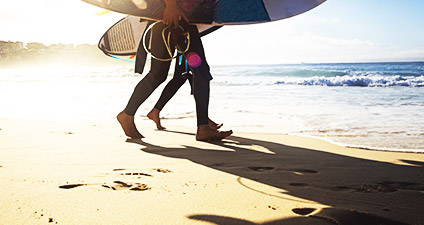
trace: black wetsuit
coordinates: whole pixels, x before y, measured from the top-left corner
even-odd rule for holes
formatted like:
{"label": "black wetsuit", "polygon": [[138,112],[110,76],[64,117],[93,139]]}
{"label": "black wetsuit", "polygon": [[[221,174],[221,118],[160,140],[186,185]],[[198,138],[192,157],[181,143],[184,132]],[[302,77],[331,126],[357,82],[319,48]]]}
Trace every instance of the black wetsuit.
{"label": "black wetsuit", "polygon": [[168,83],[163,90],[161,95],[154,107],[160,111],[163,109],[163,108],[167,103],[176,93],[183,84],[187,81],[188,79],[191,87],[191,94],[193,94],[192,76],[189,70],[187,63],[185,59],[181,59],[182,56],[179,53],[177,56],[177,61],[175,64],[174,74],[173,77]]}
{"label": "black wetsuit", "polygon": [[[161,111],[167,103],[176,93],[183,84],[187,81],[188,79],[191,87],[191,94],[193,94],[192,75],[188,66],[187,62],[181,54],[177,54],[173,78],[171,79],[165,87],[160,97],[154,107],[160,111]],[[202,37],[215,31],[223,26],[215,26],[207,29],[199,33],[201,37]]]}
{"label": "black wetsuit", "polygon": [[[190,34],[190,43],[189,50],[183,55],[187,59],[188,56],[190,63],[190,59],[194,54],[195,58],[194,63],[189,64],[189,68],[193,75],[192,89],[196,104],[197,124],[200,125],[208,124],[209,85],[212,78],[205,56],[203,47],[198,29],[195,25],[188,25],[182,22],[180,25]],[[150,71],[137,85],[125,109],[125,113],[133,116],[139,107],[151,94],[158,86],[166,80],[171,61],[160,61],[152,58]],[[163,42],[162,35],[162,31],[167,26],[160,22],[152,28],[151,43],[151,51],[154,56],[162,58],[168,58],[169,54]],[[177,64],[174,77],[165,88],[156,106],[161,109],[184,83],[186,79],[180,75],[182,67]],[[136,60],[136,73],[142,73],[146,57],[146,53],[142,43],[140,43]]]}

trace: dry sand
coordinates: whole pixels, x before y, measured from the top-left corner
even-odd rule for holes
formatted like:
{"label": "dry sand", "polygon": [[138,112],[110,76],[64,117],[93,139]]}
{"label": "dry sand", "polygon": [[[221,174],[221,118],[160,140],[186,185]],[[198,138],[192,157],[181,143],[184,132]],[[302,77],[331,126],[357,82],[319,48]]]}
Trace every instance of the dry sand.
{"label": "dry sand", "polygon": [[424,224],[424,154],[381,152],[340,147],[316,139],[274,134],[255,134],[235,132],[233,136],[221,142],[208,143],[195,141],[193,129],[184,127],[168,127],[168,131],[156,131],[151,121],[136,121],[146,138],[141,141],[129,141],[124,137],[119,125],[112,118],[110,122],[0,119],[0,224],[223,224],[418,224]]}

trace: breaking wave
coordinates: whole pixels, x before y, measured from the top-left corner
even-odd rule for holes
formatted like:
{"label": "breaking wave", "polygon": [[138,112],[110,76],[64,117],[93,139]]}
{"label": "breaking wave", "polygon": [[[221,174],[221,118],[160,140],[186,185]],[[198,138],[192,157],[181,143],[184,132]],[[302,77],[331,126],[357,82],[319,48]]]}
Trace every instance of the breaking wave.
{"label": "breaking wave", "polygon": [[344,76],[329,77],[323,76],[315,76],[307,78],[288,78],[275,82],[275,84],[296,85],[319,86],[345,86],[368,87],[392,87],[396,86],[411,87],[424,87],[424,76],[406,76],[394,75],[390,76],[376,75],[371,76],[367,75],[346,75]]}

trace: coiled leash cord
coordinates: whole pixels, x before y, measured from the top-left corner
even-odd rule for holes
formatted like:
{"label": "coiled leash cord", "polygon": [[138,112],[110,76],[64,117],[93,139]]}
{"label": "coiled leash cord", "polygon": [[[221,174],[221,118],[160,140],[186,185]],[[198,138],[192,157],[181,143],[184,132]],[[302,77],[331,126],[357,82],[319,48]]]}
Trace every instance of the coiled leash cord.
{"label": "coiled leash cord", "polygon": [[[185,49],[181,50],[178,45],[179,44],[175,44],[175,49],[176,49],[178,53],[183,54],[187,52],[190,46],[190,37],[189,32],[185,31],[179,24],[177,27],[172,27],[174,26],[170,25],[166,27],[162,30],[162,38],[167,50],[170,57],[171,58],[167,58],[163,59],[153,55],[151,51],[147,48],[146,43],[146,37],[148,32],[150,31],[150,33],[149,48],[151,48],[152,36],[152,32],[154,31],[151,31],[154,26],[161,22],[162,21],[156,21],[147,28],[143,35],[143,46],[146,52],[151,54],[151,57],[157,60],[162,61],[170,61],[178,56],[177,55],[177,54],[173,55],[172,53],[174,49],[171,49],[171,41],[172,33],[171,31],[167,32],[170,29],[181,29],[182,33],[180,33],[184,36],[185,40],[184,42],[188,44],[187,45]],[[168,33],[167,35],[165,34]]]}

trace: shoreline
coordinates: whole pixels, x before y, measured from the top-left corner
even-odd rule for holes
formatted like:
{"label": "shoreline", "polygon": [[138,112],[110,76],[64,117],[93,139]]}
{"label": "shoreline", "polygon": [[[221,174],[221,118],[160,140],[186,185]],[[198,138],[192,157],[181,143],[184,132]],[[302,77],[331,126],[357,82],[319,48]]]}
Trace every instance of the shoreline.
{"label": "shoreline", "polygon": [[[287,135],[297,137],[304,137],[318,140],[327,142],[338,146],[341,147],[357,149],[373,151],[392,152],[407,153],[424,154],[424,149],[405,149],[377,147],[361,145],[347,144],[340,142],[334,141],[329,138],[321,137],[312,135],[308,135],[290,132],[264,131],[247,132],[245,131],[238,131],[239,133],[252,134],[266,134],[283,135]],[[170,121],[174,120],[174,126],[182,126],[184,127],[183,123],[175,122],[175,119],[165,118],[161,118],[162,121]],[[140,117],[145,121],[150,121],[146,116],[142,115]],[[191,129],[195,129],[195,127],[190,126],[186,126],[186,127]],[[230,129],[232,128],[227,128]]]}
{"label": "shoreline", "polygon": [[424,154],[424,149],[407,149],[387,148],[383,148],[368,146],[358,145],[346,144],[328,139],[323,137],[318,137],[311,135],[291,134],[289,133],[288,135],[304,137],[312,138],[315,139],[325,141],[332,144],[342,147],[358,149],[364,150],[375,151],[401,153],[409,153],[420,154]]}

